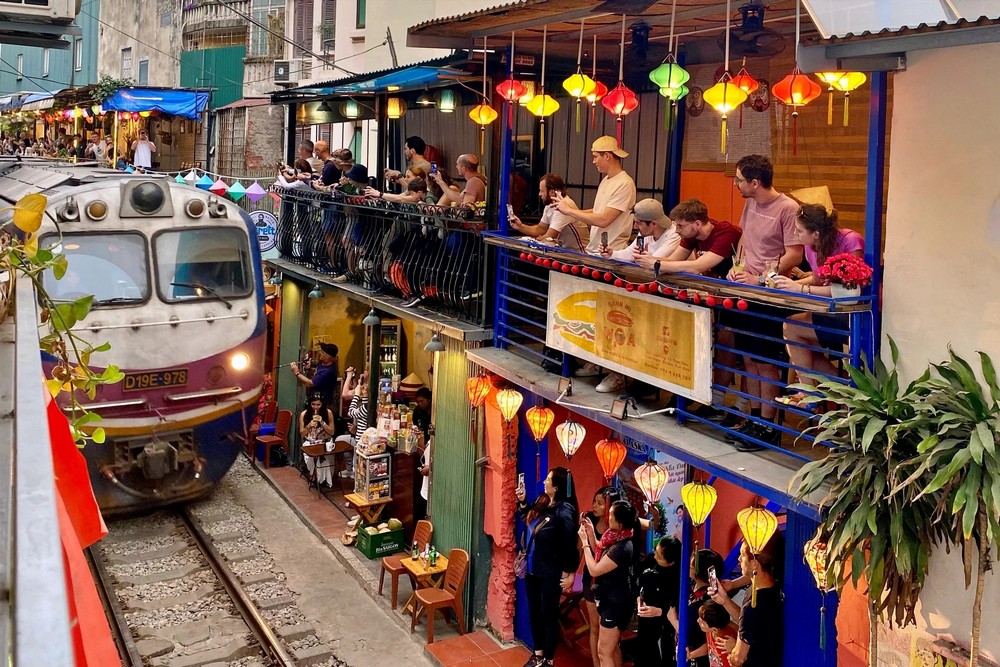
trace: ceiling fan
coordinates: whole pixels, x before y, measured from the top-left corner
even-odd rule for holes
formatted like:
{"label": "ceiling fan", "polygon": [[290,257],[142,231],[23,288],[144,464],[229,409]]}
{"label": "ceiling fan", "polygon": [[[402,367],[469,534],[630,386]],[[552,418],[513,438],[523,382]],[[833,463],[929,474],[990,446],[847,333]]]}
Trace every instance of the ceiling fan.
{"label": "ceiling fan", "polygon": [[[730,51],[732,55],[739,57],[760,57],[771,56],[783,51],[785,47],[785,37],[778,32],[764,26],[765,6],[751,2],[743,5],[739,8],[742,18],[740,24],[730,30]],[[726,36],[724,31],[717,37],[717,43],[720,49],[725,50]]]}
{"label": "ceiling fan", "polygon": [[594,8],[591,12],[598,13],[625,14],[634,16],[642,14],[650,7],[655,4],[657,0],[607,0]]}

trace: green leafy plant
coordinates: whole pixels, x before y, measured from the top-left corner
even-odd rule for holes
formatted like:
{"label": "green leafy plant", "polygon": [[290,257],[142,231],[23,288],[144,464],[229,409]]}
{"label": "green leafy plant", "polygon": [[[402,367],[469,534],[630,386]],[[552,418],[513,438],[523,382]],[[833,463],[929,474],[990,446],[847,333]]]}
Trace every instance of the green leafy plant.
{"label": "green leafy plant", "polygon": [[31,280],[42,306],[41,318],[48,331],[40,340],[40,349],[58,358],[45,385],[53,396],[65,391],[70,399],[70,428],[75,441],[82,446],[88,439],[101,444],[105,439],[104,428],[92,426],[101,419],[99,415],[84,408],[77,397],[81,394],[94,399],[98,386],[118,382],[124,377],[118,367],[110,365],[98,373],[90,367],[91,355],[111,349],[109,344],[94,345],[82,338],[71,329],[88,315],[93,305],[93,296],[86,296],[70,302],[57,302],[50,297],[42,281],[43,272],[51,271],[54,278],[61,279],[69,268],[67,258],[53,249],[39,247],[38,233],[48,198],[39,194],[28,194],[13,205],[12,222],[21,234],[0,234],[0,277],[6,274],[6,280],[0,280],[0,322],[8,315],[13,304],[14,287],[17,277],[22,276]]}
{"label": "green leafy plant", "polygon": [[126,77],[120,78],[116,78],[104,73],[101,73],[95,88],[94,97],[98,102],[102,102],[116,93],[119,89],[132,87],[134,83],[133,79]]}
{"label": "green leafy plant", "polygon": [[1000,535],[1000,389],[994,364],[987,354],[979,351],[981,375],[986,384],[985,388],[968,362],[949,349],[949,359],[939,364],[931,364],[935,374],[920,381],[920,390],[925,393],[925,400],[916,406],[917,415],[914,421],[923,435],[913,459],[906,465],[916,467],[910,476],[897,485],[896,490],[905,497],[917,491],[917,499],[934,501],[933,521],[944,526],[950,543],[960,547],[963,555],[966,589],[971,586],[973,566],[976,571],[976,590],[974,599],[970,648],[970,665],[978,664],[983,595],[986,575],[991,569],[990,551]]}
{"label": "green leafy plant", "polygon": [[789,483],[798,500],[818,491],[824,493],[822,520],[818,535],[828,544],[828,583],[840,591],[849,579],[857,587],[863,576],[867,583],[871,634],[870,659],[873,666],[877,660],[877,622],[881,617],[901,626],[915,623],[914,610],[928,570],[928,561],[933,545],[945,537],[934,520],[935,500],[912,489],[893,493],[900,480],[908,476],[923,479],[914,461],[921,438],[918,431],[925,420],[917,409],[927,393],[928,373],[901,389],[895,366],[899,355],[894,342],[890,341],[893,367],[891,371],[877,358],[873,370],[847,366],[853,386],[817,377],[817,387],[803,384],[794,387],[808,394],[802,404],[833,402],[837,408],[822,415],[814,428],[815,441],[831,448],[826,458],[806,464]]}

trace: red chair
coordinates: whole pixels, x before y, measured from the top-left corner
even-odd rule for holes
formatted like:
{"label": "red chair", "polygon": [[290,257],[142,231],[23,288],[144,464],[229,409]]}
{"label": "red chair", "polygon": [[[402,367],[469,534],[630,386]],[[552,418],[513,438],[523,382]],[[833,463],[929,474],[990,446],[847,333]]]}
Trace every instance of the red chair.
{"label": "red chair", "polygon": [[277,414],[275,431],[273,435],[263,435],[255,437],[255,443],[262,446],[263,452],[263,460],[264,468],[270,468],[270,453],[272,448],[276,446],[287,446],[287,442],[293,418],[293,413],[289,410],[280,410]]}
{"label": "red chair", "polygon": [[[410,554],[405,552],[382,558],[379,579],[378,594],[382,596],[385,573],[389,572],[391,579],[391,609],[396,611],[398,600],[398,584],[399,576],[408,572],[401,562],[403,558],[411,558]],[[413,540],[418,544],[421,551],[430,543],[433,532],[433,527],[430,521],[421,520],[416,523]]]}
{"label": "red chair", "polygon": [[251,426],[249,430],[249,436],[245,442],[245,447],[247,455],[253,457],[252,449],[258,435],[260,428],[260,424],[268,424],[275,423],[278,406],[276,401],[267,401],[261,414],[261,418],[259,423]]}
{"label": "red chair", "polygon": [[452,549],[448,555],[448,564],[444,581],[443,588],[425,588],[417,590],[415,594],[415,606],[411,621],[411,634],[422,611],[427,613],[427,643],[434,643],[434,614],[437,609],[446,610],[450,609],[454,611],[458,621],[460,635],[466,633],[465,617],[463,605],[463,592],[468,570],[469,555],[464,549]]}

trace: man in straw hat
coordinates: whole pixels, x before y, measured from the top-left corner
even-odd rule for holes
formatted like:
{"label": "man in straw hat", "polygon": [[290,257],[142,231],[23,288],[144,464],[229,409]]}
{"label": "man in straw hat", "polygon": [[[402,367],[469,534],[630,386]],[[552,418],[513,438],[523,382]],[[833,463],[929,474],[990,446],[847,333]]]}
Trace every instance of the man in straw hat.
{"label": "man in straw hat", "polygon": [[[622,159],[628,157],[629,153],[620,148],[616,139],[610,136],[601,136],[592,143],[592,161],[599,173],[603,174],[592,209],[579,209],[558,194],[554,198],[559,212],[590,225],[590,239],[586,251],[595,254],[599,253],[603,244],[612,250],[618,250],[627,246],[632,230],[632,210],[636,202],[636,187],[633,179],[622,167]],[[602,239],[602,235],[607,239],[606,244]]]}

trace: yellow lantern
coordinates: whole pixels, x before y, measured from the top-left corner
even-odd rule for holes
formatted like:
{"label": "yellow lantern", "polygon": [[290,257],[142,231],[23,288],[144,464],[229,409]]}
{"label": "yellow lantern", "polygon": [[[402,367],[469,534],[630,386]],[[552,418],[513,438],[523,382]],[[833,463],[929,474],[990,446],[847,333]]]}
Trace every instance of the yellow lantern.
{"label": "yellow lantern", "polygon": [[812,574],[816,584],[821,594],[820,623],[820,651],[825,650],[826,629],[825,608],[826,595],[834,588],[829,584],[828,573],[828,545],[822,534],[821,530],[818,530],[816,535],[804,545],[804,559]]}
{"label": "yellow lantern", "polygon": [[389,119],[399,119],[406,113],[406,103],[402,98],[394,97],[387,98],[386,112]]}
{"label": "yellow lantern", "polygon": [[655,503],[659,496],[668,479],[668,474],[667,470],[653,461],[649,461],[637,467],[633,475],[637,484],[649,503]]}
{"label": "yellow lantern", "polygon": [[717,503],[717,492],[714,487],[701,481],[693,481],[683,486],[681,490],[681,498],[686,511],[694,526],[702,526]]}
{"label": "yellow lantern", "polygon": [[567,421],[557,426],[555,430],[557,439],[568,461],[576,454],[585,439],[586,433],[586,429],[580,424],[568,418]]}
{"label": "yellow lantern", "polygon": [[560,107],[559,102],[547,94],[541,94],[533,97],[525,106],[529,112],[538,117],[543,118],[551,115],[557,111]]}
{"label": "yellow lantern", "polygon": [[467,379],[467,389],[468,399],[472,407],[476,409],[482,405],[489,393],[491,386],[489,378],[483,374]]}
{"label": "yellow lantern", "polygon": [[823,83],[828,85],[828,125],[832,125],[833,121],[833,95],[835,88],[834,83],[844,76],[845,72],[841,71],[829,71],[827,72],[820,72],[816,73],[816,77]]}
{"label": "yellow lantern", "polygon": [[[752,555],[756,556],[763,550],[777,529],[777,518],[775,514],[760,505],[756,504],[737,513],[737,520],[746,544]],[[752,581],[751,596],[751,606],[756,607],[756,568],[751,576]]]}
{"label": "yellow lantern", "polygon": [[485,153],[485,130],[486,126],[496,120],[498,114],[492,107],[485,103],[478,104],[470,111],[469,116],[472,120],[480,126],[480,154]]}
{"label": "yellow lantern", "polygon": [[497,402],[502,415],[505,420],[508,424],[516,418],[519,409],[523,401],[523,395],[515,389],[506,388],[498,392],[497,397]]}
{"label": "yellow lantern", "polygon": [[867,77],[864,73],[858,72],[845,72],[837,81],[832,83],[832,87],[840,91],[845,93],[844,114],[843,124],[846,128],[849,123],[849,93],[862,85],[867,81]]}
{"label": "yellow lantern", "polygon": [[703,92],[703,100],[721,114],[721,138],[720,143],[721,153],[726,153],[727,122],[728,114],[740,106],[748,97],[747,93],[731,81],[727,72],[718,83]]}
{"label": "yellow lantern", "polygon": [[552,410],[546,407],[538,406],[533,406],[526,411],[525,418],[536,442],[541,442],[546,436],[554,420],[554,414]]}

